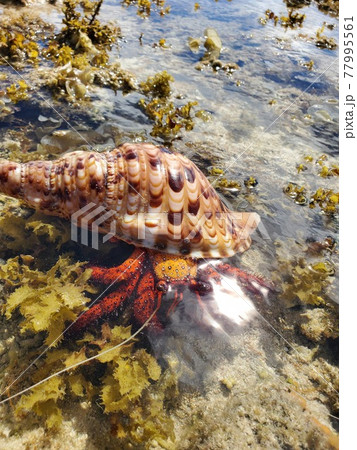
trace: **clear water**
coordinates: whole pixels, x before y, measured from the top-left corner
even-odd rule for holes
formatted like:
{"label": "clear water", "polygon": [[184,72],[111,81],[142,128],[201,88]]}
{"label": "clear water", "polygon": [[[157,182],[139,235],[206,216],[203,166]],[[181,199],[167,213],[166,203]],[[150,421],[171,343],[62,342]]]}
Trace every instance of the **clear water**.
{"label": "clear water", "polygon": [[[288,262],[300,257],[310,260],[304,251],[308,240],[322,241],[328,236],[338,239],[337,217],[324,214],[319,207],[314,209],[296,204],[282,192],[289,181],[305,186],[310,194],[320,187],[338,191],[338,177],[323,178],[318,176],[318,164],[304,162],[304,156],[311,155],[314,161],[323,154],[327,155],[329,165],[338,163],[338,50],[319,49],[312,39],[324,22],[335,27],[323,32],[338,41],[338,19],[322,13],[314,4],[296,11],[307,14],[302,28],[286,29],[269,21],[264,27],[258,22],[268,8],[278,15],[286,14],[286,4],[279,0],[219,1],[201,0],[199,10],[194,11],[194,1],[171,1],[171,12],[163,18],[154,11],[147,20],[137,16],[135,5],[124,9],[118,1],[104,1],[99,18],[104,21],[112,20],[121,27],[123,38],[111,53],[112,60],[119,58],[122,67],[132,72],[141,81],[165,69],[175,78],[173,95],[182,94],[184,102],[197,100],[199,108],[211,112],[212,120],[206,123],[197,119],[194,131],[183,133],[173,144],[175,149],[191,158],[204,172],[211,165],[224,169],[228,178],[240,181],[251,175],[259,181],[256,188],[235,193],[223,192],[226,201],[233,210],[257,211],[261,216],[262,225],[254,237],[252,248],[241,257],[233,257],[229,263],[263,275],[268,279],[273,278],[279,290],[285,280],[280,276],[277,252]],[[294,322],[305,309],[285,309],[284,299],[258,305],[257,320],[240,334],[225,330],[224,337],[202,336],[200,331],[190,329],[189,312],[171,327],[164,339],[151,338],[151,344],[160,357],[169,361],[173,352],[180,361],[184,395],[189,399],[180,407],[185,417],[198,411],[211,411],[211,406],[225,398],[217,386],[224,376],[235,378],[244,397],[251,388],[251,402],[270,415],[274,407],[264,404],[259,393],[265,378],[256,375],[267,369],[276,382],[266,381],[273,403],[291,389],[308,400],[308,409],[298,419],[297,429],[314,418],[332,429],[337,423],[326,399],[332,395],[322,368],[308,353],[319,344],[303,337]],[[105,89],[94,91],[88,112],[53,102],[46,91],[40,93],[51,103],[46,105],[39,99],[30,107],[25,103],[19,105],[13,122],[3,122],[1,129],[2,134],[10,128],[21,129],[22,124],[30,121],[38,126],[38,115],[57,117],[52,104],[75,129],[80,122],[80,131],[97,129],[100,134],[113,127],[128,141],[134,132],[155,143],[162,143],[161,139],[150,136],[151,123],[138,106],[139,95],[135,93],[124,96]],[[220,60],[237,63],[240,69],[230,75],[207,67],[200,72],[195,67],[204,53],[203,44],[196,54],[188,46],[188,37],[202,38],[206,27],[215,28],[223,43]],[[218,423],[227,423],[227,431],[221,433],[222,448],[235,448],[239,432],[230,445],[227,435],[236,433],[230,419],[239,409],[235,401],[226,401],[227,417],[218,414]],[[248,433],[243,448],[284,448],[295,445],[290,435],[258,443]],[[336,269],[327,294],[332,302],[337,303],[337,253],[325,254],[318,259],[330,262]],[[321,340],[322,351],[319,358],[336,366],[336,340]],[[216,433],[207,436],[207,447],[194,441],[183,441],[182,448],[215,448]],[[177,436],[184,436],[189,422],[174,410]],[[316,396],[303,389],[304,383],[310,384],[313,377],[309,371],[313,365],[316,374]],[[187,393],[192,387],[196,390],[202,381],[206,390],[206,397],[190,397]],[[45,16],[59,28],[62,16],[52,8]],[[261,413],[246,418],[243,412],[246,429],[255,430],[253,423]],[[163,37],[170,48],[152,48]],[[300,64],[311,60],[315,61],[311,71]],[[298,174],[296,166],[303,163],[309,168]],[[287,414],[296,414],[288,399]],[[299,434],[291,425],[289,432],[299,440]],[[202,422],[212,425],[204,413]],[[309,442],[300,442],[301,448],[308,448]],[[2,65],[1,71],[12,72]]]}

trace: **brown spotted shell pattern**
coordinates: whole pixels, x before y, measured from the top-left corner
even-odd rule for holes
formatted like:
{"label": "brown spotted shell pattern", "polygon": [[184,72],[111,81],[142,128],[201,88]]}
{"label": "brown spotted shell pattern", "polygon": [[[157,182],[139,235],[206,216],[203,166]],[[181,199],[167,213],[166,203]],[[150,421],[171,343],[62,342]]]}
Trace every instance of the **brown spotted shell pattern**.
{"label": "brown spotted shell pattern", "polygon": [[[254,213],[240,213],[231,211],[224,205],[216,192],[196,165],[184,156],[164,148],[145,143],[135,144],[126,143],[109,152],[79,151],[68,153],[56,161],[35,161],[22,164],[0,159],[0,192],[21,199],[28,205],[48,214],[75,220],[79,225],[92,228],[95,220],[100,222],[99,231],[105,233],[112,232],[119,239],[135,245],[174,254],[185,254],[195,257],[220,258],[244,251],[249,248],[251,241],[250,235],[259,223],[259,216]],[[100,220],[90,212],[102,206]]]}

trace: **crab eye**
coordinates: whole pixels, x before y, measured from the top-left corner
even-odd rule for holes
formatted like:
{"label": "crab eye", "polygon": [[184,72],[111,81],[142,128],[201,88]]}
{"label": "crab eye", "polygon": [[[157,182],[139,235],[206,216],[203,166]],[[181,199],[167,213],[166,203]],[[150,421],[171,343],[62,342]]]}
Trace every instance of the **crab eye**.
{"label": "crab eye", "polygon": [[156,285],[156,289],[159,291],[163,292],[167,292],[168,288],[168,286],[166,282],[162,280],[160,280]]}
{"label": "crab eye", "polygon": [[211,283],[204,281],[199,280],[189,288],[192,288],[190,289],[196,291],[201,294],[203,295],[207,293],[212,292],[213,288]]}

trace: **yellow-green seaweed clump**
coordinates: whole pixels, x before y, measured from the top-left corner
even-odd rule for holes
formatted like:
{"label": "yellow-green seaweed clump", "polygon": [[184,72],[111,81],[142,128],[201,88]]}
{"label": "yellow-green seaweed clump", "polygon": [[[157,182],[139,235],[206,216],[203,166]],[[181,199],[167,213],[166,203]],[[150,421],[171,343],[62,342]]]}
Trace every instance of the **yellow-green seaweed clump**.
{"label": "yellow-green seaweed clump", "polygon": [[224,173],[224,170],[214,166],[213,166],[208,169],[209,176],[210,175],[215,178],[213,180],[213,184],[216,189],[220,189],[224,191],[237,191],[241,189],[242,185],[238,181],[230,179],[223,177]]}
{"label": "yellow-green seaweed clump", "polygon": [[257,179],[251,175],[244,180],[244,185],[248,188],[250,189],[256,187],[258,183]]}
{"label": "yellow-green seaweed clump", "polygon": [[[335,177],[339,176],[339,166],[333,163],[331,164],[328,163],[328,156],[322,153],[318,158],[314,160],[314,158],[310,155],[305,156],[304,159],[306,163],[313,163],[315,160],[315,166],[313,166],[317,168],[317,173],[320,177],[325,178]],[[302,164],[297,164],[297,169],[298,173],[308,170],[308,168],[305,164],[301,163]]]}
{"label": "yellow-green seaweed clump", "polygon": [[323,33],[325,29],[325,28],[324,24],[322,27],[317,30],[315,43],[317,47],[329,49],[329,50],[333,50],[337,48],[337,44],[333,38],[329,37],[328,37],[324,34]]}
{"label": "yellow-green seaweed clump", "polygon": [[[91,2],[83,3],[77,0],[64,0],[63,5],[63,11],[64,15],[63,22],[64,26],[57,37],[57,41],[62,45],[69,45],[76,51],[83,51],[93,50],[93,45],[98,49],[108,49],[113,45],[120,34],[120,30],[115,27],[107,25],[102,25],[97,18],[102,4],[102,0],[95,2]],[[78,11],[79,5],[82,7],[83,15]]]}
{"label": "yellow-green seaweed clump", "polygon": [[[131,327],[116,326],[111,329],[106,323],[96,340],[92,334],[86,333],[82,338],[70,344],[80,346],[78,351],[64,347],[50,349],[47,353],[42,365],[32,374],[32,381],[36,383],[64,369],[69,369],[32,390],[30,394],[22,395],[16,406],[15,414],[20,417],[32,411],[39,416],[47,417],[46,424],[48,428],[61,426],[62,418],[62,411],[65,407],[64,400],[69,397],[76,401],[90,401],[94,409],[100,407],[100,414],[104,411],[109,417],[112,434],[118,438],[121,446],[141,445],[145,448],[150,448],[155,441],[165,448],[174,448],[175,437],[172,420],[168,417],[164,404],[177,394],[177,382],[175,377],[168,369],[163,373],[155,358],[142,348],[138,348],[134,339],[120,346],[131,337]],[[88,354],[94,356],[106,352],[94,360],[86,362]]]}
{"label": "yellow-green seaweed clump", "polygon": [[318,205],[324,213],[329,214],[334,214],[338,211],[339,199],[339,193],[329,189],[318,188],[315,193],[311,196],[309,204],[309,208],[314,208]]}
{"label": "yellow-green seaweed clump", "polygon": [[209,167],[208,173],[213,176],[219,176],[224,174],[224,170],[220,168],[214,166],[210,168]]}
{"label": "yellow-green seaweed clump", "polygon": [[144,18],[148,18],[151,14],[154,5],[156,9],[162,17],[170,12],[171,7],[165,5],[166,1],[164,0],[122,0],[123,5],[128,7],[131,5],[136,5],[137,9],[137,13],[140,17]]}
{"label": "yellow-green seaweed clump", "polygon": [[330,15],[334,17],[338,17],[339,15],[339,0],[315,0],[318,6],[318,9],[324,12],[325,13]]}
{"label": "yellow-green seaweed clump", "polygon": [[0,17],[0,65],[9,63],[18,70],[22,69],[27,65],[37,66],[41,56],[41,50],[42,42],[45,41],[53,30],[53,25],[40,18],[38,13],[26,8],[26,12],[23,12],[22,9],[11,9],[9,14],[2,14]]}
{"label": "yellow-green seaweed clump", "polygon": [[[288,8],[288,14],[279,16],[269,9],[266,10],[264,17],[260,17],[259,21],[261,25],[265,25],[270,21],[274,22],[274,26],[280,24],[280,26],[286,29],[293,29],[302,28],[306,15],[296,12],[294,8]],[[335,25],[327,25],[325,21],[321,28],[317,29],[315,37],[309,37],[306,35],[299,35],[302,37],[306,37],[309,41],[313,41],[317,47],[333,50],[337,48],[337,44],[334,39],[323,34],[325,27],[333,29]],[[330,0],[316,0],[320,9],[326,12],[330,12],[333,15],[338,15],[338,1]],[[314,63],[312,60],[307,63],[301,63],[301,65],[306,66],[311,71]]]}
{"label": "yellow-green seaweed clump", "polygon": [[190,132],[194,127],[194,121],[191,112],[193,107],[197,105],[197,101],[189,102],[181,106],[176,105],[169,99],[172,92],[170,82],[175,80],[166,70],[147,79],[147,81],[140,84],[140,89],[146,96],[150,100],[140,99],[139,104],[147,115],[154,123],[151,134],[153,136],[159,136],[165,139],[174,139],[182,128]]}
{"label": "yellow-green seaweed clump", "polygon": [[295,12],[293,8],[288,8],[288,12],[287,17],[283,15],[279,17],[274,12],[269,9],[267,9],[265,13],[265,17],[260,17],[259,21],[262,25],[266,25],[268,21],[273,21],[275,27],[278,23],[283,27],[292,29],[300,27],[301,28],[306,17],[306,15]]}
{"label": "yellow-green seaweed clump", "polygon": [[[90,405],[101,415],[105,412],[108,416],[112,433],[120,440],[118,445],[150,447],[155,442],[166,448],[173,448],[175,438],[173,424],[165,409],[165,404],[177,395],[177,378],[168,370],[163,372],[156,359],[141,347],[137,339],[130,340],[123,345],[111,351],[111,349],[132,337],[131,326],[116,326],[111,328],[105,323],[99,331],[64,340],[62,334],[67,326],[77,318],[89,300],[86,294],[97,292],[89,282],[91,270],[85,268],[83,262],[76,262],[68,255],[62,255],[49,270],[37,270],[35,258],[29,254],[11,258],[0,267],[0,271],[5,299],[2,309],[5,318],[15,322],[20,335],[15,338],[21,345],[32,336],[43,335],[43,344],[50,347],[44,356],[30,369],[22,380],[22,388],[40,383],[28,393],[23,394],[15,405],[15,415],[22,420],[30,414],[43,420],[47,428],[60,428],[69,399]],[[27,367],[35,356],[32,350],[21,355],[21,365]],[[10,356],[9,366],[18,368],[19,352]],[[107,352],[87,363],[87,357],[95,356],[100,352]],[[34,229],[42,226],[40,222],[32,225]],[[12,380],[4,379],[4,387]],[[51,377],[56,373],[63,370],[61,374]],[[17,392],[12,390],[7,395]]]}
{"label": "yellow-green seaweed clump", "polygon": [[143,94],[151,98],[166,99],[170,97],[171,93],[171,87],[170,83],[174,81],[174,78],[165,70],[162,72],[158,73],[153,76],[148,77],[148,79],[144,82],[140,83],[140,88]]}
{"label": "yellow-green seaweed clump", "polygon": [[[102,4],[101,0],[97,2],[80,2],[76,0],[65,0],[63,7],[64,17],[62,21],[65,27],[51,40],[43,51],[43,55],[54,62],[56,69],[46,76],[46,84],[53,90],[55,94],[71,102],[89,100],[88,88],[98,80],[98,84],[112,87],[111,82],[105,83],[109,76],[119,78],[118,65],[109,64],[109,51],[120,36],[120,29],[112,25],[101,24],[97,18]],[[100,78],[94,78],[101,68]]]}
{"label": "yellow-green seaweed clump", "polygon": [[74,321],[84,308],[85,303],[89,300],[83,293],[85,291],[94,292],[94,290],[88,283],[91,274],[91,270],[83,268],[84,263],[80,262],[72,263],[70,256],[60,256],[56,264],[50,269],[44,272],[31,268],[31,256],[28,265],[23,263],[23,258],[18,256],[9,260],[0,267],[0,276],[5,284],[5,288],[16,288],[9,294],[4,308],[6,316],[9,320],[17,308],[23,317],[20,326],[21,334],[28,330],[34,333],[46,331],[45,345],[51,345],[58,337],[58,342],[64,337],[60,335],[65,329],[66,321]]}
{"label": "yellow-green seaweed clump", "polygon": [[225,190],[240,190],[241,188],[241,184],[237,181],[228,179],[224,177],[223,177],[216,182],[215,187],[218,188]]}
{"label": "yellow-green seaweed clump", "polygon": [[[39,49],[38,45],[35,41],[21,33],[14,32],[9,30],[5,28],[6,29],[0,29],[0,55],[4,58],[12,63],[17,62],[25,62],[36,63],[38,59],[39,55]],[[0,64],[4,63],[1,57],[0,59]]]}
{"label": "yellow-green seaweed clump", "polygon": [[[216,177],[213,179],[214,187],[216,188],[229,191],[238,191],[242,189],[242,185],[239,181],[231,179],[227,179],[226,177],[223,177],[224,171],[217,167],[213,166],[207,171],[212,177]],[[244,184],[248,191],[257,186],[258,182],[256,178],[251,176],[244,179]]]}
{"label": "yellow-green seaweed clump", "polygon": [[15,104],[19,102],[20,101],[28,99],[28,91],[29,87],[25,81],[21,80],[18,80],[17,85],[14,83],[6,88],[7,97]]}
{"label": "yellow-green seaweed clump", "polygon": [[311,263],[307,262],[303,257],[287,261],[280,258],[279,265],[279,277],[282,281],[280,284],[282,290],[280,297],[290,306],[294,306],[299,304],[320,306],[326,304],[326,299],[324,294],[331,281],[331,278],[334,274],[334,268],[330,262],[326,261],[318,261]]}
{"label": "yellow-green seaweed clump", "polygon": [[[150,442],[153,438],[157,441],[162,443],[175,440],[172,421],[168,417],[164,409],[164,400],[172,389],[176,392],[176,380],[168,371],[163,374],[160,367],[153,356],[140,348],[134,351],[134,347],[133,343],[115,355],[100,357],[99,361],[108,363],[108,368],[100,395],[106,413],[112,413],[111,421],[113,430],[116,436],[126,441],[138,443]],[[116,326],[111,332],[113,341],[110,345],[114,343],[121,328]],[[130,327],[125,329],[128,334],[126,338],[130,336]]]}
{"label": "yellow-green seaweed clump", "polygon": [[32,411],[38,416],[45,418],[45,423],[48,428],[54,428],[59,427],[62,422],[63,418],[61,410],[57,405],[58,401],[64,397],[65,393],[65,388],[63,381],[60,377],[55,377],[37,387],[32,390],[31,394],[22,396],[16,405],[15,410],[15,415],[20,418],[24,418],[27,412]]}
{"label": "yellow-green seaweed clump", "polygon": [[64,222],[54,217],[45,216],[38,212],[20,208],[20,204],[18,200],[9,199],[0,195],[1,214],[0,215],[0,232],[2,237],[0,243],[0,257],[5,258],[12,256],[15,254],[26,253],[37,257],[38,261],[42,259],[40,256],[46,254],[47,261],[58,257],[58,251],[64,244],[70,240],[70,227]]}
{"label": "yellow-green seaweed clump", "polygon": [[281,16],[280,19],[280,23],[282,27],[289,28],[293,28],[302,27],[304,21],[306,17],[306,15],[305,14],[301,14],[297,12],[294,12],[293,9],[289,9],[288,14],[288,16]]}
{"label": "yellow-green seaweed clump", "polygon": [[339,197],[339,193],[332,190],[331,189],[319,188],[313,193],[309,196],[305,187],[299,185],[295,183],[289,182],[283,189],[283,191],[286,195],[294,200],[294,202],[300,205],[305,205],[309,204],[310,209],[314,209],[317,205],[325,214],[332,215],[338,213]]}
{"label": "yellow-green seaweed clump", "polygon": [[308,203],[306,187],[298,185],[295,183],[289,182],[283,189],[283,191],[286,195],[294,200],[294,202],[300,205],[305,205]]}

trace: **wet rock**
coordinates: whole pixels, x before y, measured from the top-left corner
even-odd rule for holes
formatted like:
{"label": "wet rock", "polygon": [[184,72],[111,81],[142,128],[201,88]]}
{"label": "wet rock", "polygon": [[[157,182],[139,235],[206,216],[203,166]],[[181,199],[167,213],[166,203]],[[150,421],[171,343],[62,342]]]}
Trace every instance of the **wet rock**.
{"label": "wet rock", "polygon": [[206,39],[204,43],[204,47],[205,47],[207,51],[204,57],[204,59],[208,59],[212,61],[213,60],[218,59],[222,48],[222,42],[218,34],[215,29],[211,28],[207,28],[204,32],[204,34]]}
{"label": "wet rock", "polygon": [[200,38],[194,38],[190,37],[188,40],[188,44],[191,50],[191,51],[196,52],[199,50],[200,44]]}
{"label": "wet rock", "polygon": [[300,326],[301,331],[310,341],[318,342],[324,339],[329,338],[336,339],[339,333],[338,328],[338,324],[337,315],[333,313],[329,313],[329,311],[322,308],[314,308],[301,315],[303,322]]}
{"label": "wet rock", "polygon": [[214,60],[211,65],[214,70],[219,70],[223,68],[223,64],[222,61],[217,59],[218,60]]}
{"label": "wet rock", "polygon": [[204,34],[206,38],[204,45],[207,50],[211,52],[215,51],[219,51],[220,52],[222,47],[222,43],[220,38],[218,34],[215,29],[211,28],[207,28],[204,32]]}

